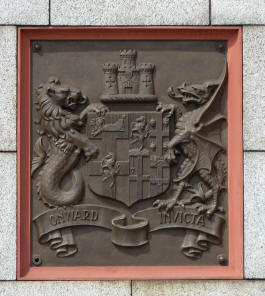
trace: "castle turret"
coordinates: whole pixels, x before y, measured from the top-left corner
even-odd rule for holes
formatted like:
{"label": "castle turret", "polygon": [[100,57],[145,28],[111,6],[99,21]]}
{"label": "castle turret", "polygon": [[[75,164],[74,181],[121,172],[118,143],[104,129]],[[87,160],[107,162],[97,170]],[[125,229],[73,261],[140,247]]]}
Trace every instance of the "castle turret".
{"label": "castle turret", "polygon": [[138,93],[139,89],[139,71],[136,66],[136,58],[137,54],[136,50],[132,50],[131,49],[127,50],[121,50],[120,53],[121,64],[118,68],[118,88],[119,94],[134,94]]}
{"label": "castle turret", "polygon": [[116,64],[112,63],[106,63],[103,65],[104,79],[104,95],[111,95],[116,94],[118,93],[117,82],[117,71],[118,67]]}
{"label": "castle turret", "polygon": [[148,95],[154,95],[153,73],[155,67],[154,64],[148,63],[143,63],[138,66],[140,73],[139,93],[139,94]]}
{"label": "castle turret", "polygon": [[157,97],[154,92],[154,88],[153,73],[155,68],[154,64],[148,63],[144,63],[137,65],[136,61],[137,55],[137,51],[133,49],[125,49],[120,51],[120,57],[121,63],[117,65],[113,63],[106,63],[103,65],[104,77],[104,93],[100,96],[100,100],[105,103],[132,102],[153,102],[157,100]]}
{"label": "castle turret", "polygon": [[119,68],[122,69],[128,69],[132,70],[132,69],[136,68],[136,60],[137,54],[136,50],[128,49],[130,50],[121,50],[120,53],[121,64]]}

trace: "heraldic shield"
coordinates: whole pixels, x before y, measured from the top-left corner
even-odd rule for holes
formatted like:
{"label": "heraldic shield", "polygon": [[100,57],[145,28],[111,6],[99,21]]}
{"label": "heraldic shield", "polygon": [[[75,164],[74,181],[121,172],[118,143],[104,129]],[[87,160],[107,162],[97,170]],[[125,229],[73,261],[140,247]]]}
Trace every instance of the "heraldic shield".
{"label": "heraldic shield", "polygon": [[108,112],[103,116],[99,116],[94,113],[88,114],[87,123],[87,132],[88,140],[95,144],[99,149],[99,153],[97,159],[87,163],[88,171],[88,177],[86,181],[91,189],[95,194],[120,201],[130,207],[138,201],[154,197],[164,192],[168,189],[170,182],[170,167],[168,162],[163,157],[169,137],[169,127],[168,122],[163,124],[163,116],[161,112]]}

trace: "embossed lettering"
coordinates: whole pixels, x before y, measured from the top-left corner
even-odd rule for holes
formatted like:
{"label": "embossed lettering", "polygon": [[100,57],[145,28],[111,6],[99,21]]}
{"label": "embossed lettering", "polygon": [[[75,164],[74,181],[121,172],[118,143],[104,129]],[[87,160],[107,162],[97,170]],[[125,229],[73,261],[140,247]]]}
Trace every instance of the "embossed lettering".
{"label": "embossed lettering", "polygon": [[95,221],[99,220],[98,219],[98,212],[93,210],[92,211],[92,219],[90,220]]}
{"label": "embossed lettering", "polygon": [[54,226],[58,225],[57,224],[57,220],[55,216],[51,215],[50,216],[50,224]]}
{"label": "embossed lettering", "polygon": [[81,216],[79,210],[75,210],[77,211],[73,211],[73,215],[72,220],[75,221],[78,219],[80,219]]}
{"label": "embossed lettering", "polygon": [[197,220],[196,223],[198,225],[205,226],[205,219],[204,215],[200,215]]}
{"label": "embossed lettering", "polygon": [[194,215],[188,212],[186,213],[184,213],[183,216],[184,220],[186,224],[191,224],[192,222],[192,217]]}

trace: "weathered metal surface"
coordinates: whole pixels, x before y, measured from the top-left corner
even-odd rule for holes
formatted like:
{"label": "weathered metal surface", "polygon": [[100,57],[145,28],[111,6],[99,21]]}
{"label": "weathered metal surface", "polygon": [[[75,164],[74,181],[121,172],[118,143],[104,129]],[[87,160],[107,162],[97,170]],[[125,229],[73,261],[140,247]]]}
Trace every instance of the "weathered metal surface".
{"label": "weathered metal surface", "polygon": [[227,245],[227,176],[226,87],[227,72],[225,42],[209,41],[97,41],[56,42],[43,41],[33,44],[32,59],[32,121],[36,122],[32,130],[32,260],[34,266],[123,265],[226,265],[228,256]]}

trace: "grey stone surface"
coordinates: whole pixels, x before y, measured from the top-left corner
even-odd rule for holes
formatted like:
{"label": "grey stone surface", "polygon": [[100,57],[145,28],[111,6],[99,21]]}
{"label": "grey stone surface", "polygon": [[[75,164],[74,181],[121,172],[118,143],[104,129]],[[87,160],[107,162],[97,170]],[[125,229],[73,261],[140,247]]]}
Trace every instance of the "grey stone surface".
{"label": "grey stone surface", "polygon": [[14,280],[16,277],[16,153],[0,153],[0,280]]}
{"label": "grey stone surface", "polygon": [[0,24],[5,24],[26,25],[47,25],[49,22],[49,0],[0,0]]}
{"label": "grey stone surface", "polygon": [[73,296],[77,295],[80,296],[100,296],[98,295],[107,296],[130,296],[130,281],[100,281],[80,282],[76,281],[54,282],[0,282],[0,295],[3,296],[7,295],[10,296],[16,295],[25,296],[48,296],[52,295]]}
{"label": "grey stone surface", "polygon": [[92,0],[88,1],[84,0],[78,0],[74,1],[70,0],[51,0],[51,24],[54,25],[205,25],[209,24],[209,5],[208,0],[122,0],[108,1],[104,0]]}
{"label": "grey stone surface", "polygon": [[245,152],[244,157],[244,231],[244,252],[245,278],[261,278],[265,279],[265,152]]}
{"label": "grey stone surface", "polygon": [[261,26],[260,27],[254,26],[248,26],[243,28],[243,79],[244,121],[244,149],[251,150],[258,150],[265,149],[265,122],[264,118],[265,110],[265,86],[264,88],[265,79],[265,27]]}
{"label": "grey stone surface", "polygon": [[166,295],[175,296],[190,296],[194,295],[199,296],[264,296],[265,292],[265,281],[227,281],[223,280],[201,281],[198,280],[194,281],[136,281],[132,283],[132,296],[162,296]]}
{"label": "grey stone surface", "polygon": [[228,25],[231,24],[235,25],[236,24],[265,24],[265,0],[211,0],[211,18],[212,24]]}
{"label": "grey stone surface", "polygon": [[16,150],[16,27],[0,26],[0,151]]}

